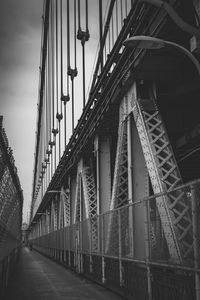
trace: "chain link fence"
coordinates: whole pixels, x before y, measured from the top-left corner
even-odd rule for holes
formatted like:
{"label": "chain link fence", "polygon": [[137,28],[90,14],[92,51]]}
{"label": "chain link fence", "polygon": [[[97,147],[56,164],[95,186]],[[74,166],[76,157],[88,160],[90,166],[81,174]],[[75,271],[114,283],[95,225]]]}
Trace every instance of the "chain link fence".
{"label": "chain link fence", "polygon": [[[135,201],[131,204],[106,213],[83,221],[53,232],[36,240],[42,247],[51,248],[55,251],[65,251],[57,257],[60,260],[67,256],[68,266],[80,273],[84,273],[88,277],[98,282],[100,282],[128,297],[137,295],[136,299],[153,299],[157,300],[170,299],[199,300],[200,272],[200,182],[198,181],[179,188],[178,194],[183,196],[186,204],[183,208],[176,204],[178,210],[177,215],[171,214],[170,205],[168,205],[169,218],[164,220],[157,207],[157,199],[164,196],[166,200],[175,195],[177,189],[164,194],[159,194],[143,199]],[[170,249],[173,245],[175,237],[180,235],[180,230],[177,234],[177,228],[175,222],[181,224],[181,233],[187,237],[182,245],[183,236],[177,242],[177,247],[179,247],[179,256],[174,258],[173,255],[177,249]],[[184,242],[187,245],[188,253],[184,252],[186,248]],[[168,232],[162,228],[170,228]],[[183,219],[188,218],[184,224]],[[180,222],[183,215],[184,217]]]}

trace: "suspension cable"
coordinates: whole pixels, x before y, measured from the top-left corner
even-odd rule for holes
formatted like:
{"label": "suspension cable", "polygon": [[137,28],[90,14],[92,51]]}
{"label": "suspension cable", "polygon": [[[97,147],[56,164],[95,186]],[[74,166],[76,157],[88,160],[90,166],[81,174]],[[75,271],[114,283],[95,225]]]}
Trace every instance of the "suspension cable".
{"label": "suspension cable", "polygon": [[[74,0],[74,67],[76,70],[77,66],[77,57],[76,42],[76,0]],[[80,29],[80,10],[79,12],[79,25],[78,25]],[[79,1],[79,10],[80,8],[80,0]]]}
{"label": "suspension cable", "polygon": [[89,29],[88,28],[88,0],[86,0],[85,7],[86,5],[86,31],[87,33]]}
{"label": "suspension cable", "polygon": [[52,130],[54,127],[54,115],[55,111],[54,102],[54,22],[53,9],[54,5],[53,7],[53,0],[51,3],[51,42],[52,58]]}
{"label": "suspension cable", "polygon": [[[81,41],[82,49],[82,80],[83,86],[82,84],[83,92],[83,109],[85,106],[85,42],[89,40],[90,34],[89,36],[88,21],[88,0],[85,0],[85,11],[86,15],[85,22],[85,26],[86,30],[84,32],[81,28],[81,21],[79,18],[79,26],[77,34],[77,39]],[[78,14],[80,17],[80,0],[78,0]]]}
{"label": "suspension cable", "polygon": [[120,0],[120,2],[121,10],[120,8],[121,14],[121,28],[123,25],[123,7],[122,0]]}
{"label": "suspension cable", "polygon": [[70,10],[69,5],[69,0],[67,0],[67,67],[69,71],[70,65],[70,23],[69,8]]}
{"label": "suspension cable", "polygon": [[125,0],[125,8],[126,18],[128,13],[127,1],[128,0]]}
{"label": "suspension cable", "polygon": [[[103,27],[102,20],[102,0],[99,0],[99,38],[100,50],[102,47],[102,38],[103,34],[102,27]],[[101,51],[100,56],[101,54],[100,61],[100,69],[102,72],[103,66],[103,54]]]}
{"label": "suspension cable", "polygon": [[116,35],[118,36],[119,31],[118,28],[118,1],[116,1]]}
{"label": "suspension cable", "polygon": [[55,37],[56,48],[55,53],[56,51],[56,102],[57,114],[59,113],[58,102],[58,4],[57,0],[56,0],[56,4],[55,21],[55,31],[56,39]]}
{"label": "suspension cable", "polygon": [[114,25],[113,14],[111,18],[111,22],[112,36],[112,47],[113,49],[114,41]]}
{"label": "suspension cable", "polygon": [[[60,71],[61,75],[60,82],[60,89],[61,99],[62,101],[63,92],[63,30],[62,26],[63,28],[62,13],[62,0],[60,0]],[[61,103],[61,115],[62,113],[62,102]]]}
{"label": "suspension cable", "polygon": [[[81,29],[80,18],[80,0],[78,0],[78,29]],[[75,1],[76,1],[77,0],[75,0]]]}

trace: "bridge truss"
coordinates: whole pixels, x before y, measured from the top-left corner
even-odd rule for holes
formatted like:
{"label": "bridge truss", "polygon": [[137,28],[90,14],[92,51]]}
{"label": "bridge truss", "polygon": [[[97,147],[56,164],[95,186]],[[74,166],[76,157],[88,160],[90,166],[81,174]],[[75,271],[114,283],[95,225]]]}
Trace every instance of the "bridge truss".
{"label": "bridge truss", "polygon": [[[187,48],[192,33],[196,39],[198,34],[195,12],[198,8],[196,2],[171,1],[167,4],[159,0],[137,1],[126,0],[92,1],[62,1],[45,0],[44,8],[36,144],[30,228],[30,238],[34,240],[36,247],[47,254],[65,263],[80,272],[91,274],[100,272],[102,282],[113,280],[120,286],[131,285],[124,271],[135,274],[134,278],[144,275],[140,265],[129,270],[127,262],[141,263],[145,261],[146,282],[142,280],[147,289],[146,299],[151,299],[154,287],[149,273],[153,272],[156,281],[157,272],[148,265],[154,261],[156,266],[173,265],[173,275],[179,277],[176,273],[177,265],[184,272],[188,268],[196,268],[193,274],[196,284],[196,298],[199,282],[199,225],[196,219],[199,214],[198,184],[186,184],[187,181],[197,179],[200,174],[194,163],[200,156],[193,156],[198,150],[198,133],[199,115],[193,112],[197,107],[199,89],[197,72],[189,59],[173,49],[148,50],[135,48],[131,50],[125,48],[123,43],[128,37],[142,35],[174,40],[183,47]],[[188,92],[193,98],[191,105],[187,101]],[[118,278],[112,278],[116,272]],[[193,167],[193,173],[188,165]]]}

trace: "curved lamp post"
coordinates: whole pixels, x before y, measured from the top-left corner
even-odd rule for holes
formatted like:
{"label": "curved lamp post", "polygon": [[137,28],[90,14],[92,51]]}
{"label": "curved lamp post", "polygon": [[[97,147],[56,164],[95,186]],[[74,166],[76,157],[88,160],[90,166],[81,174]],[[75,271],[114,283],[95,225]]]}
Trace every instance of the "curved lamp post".
{"label": "curved lamp post", "polygon": [[[172,47],[176,49],[188,57],[193,64],[197,71],[199,76],[200,76],[200,63],[190,51],[184,47],[174,42],[168,41],[161,39],[153,37],[147,36],[134,36],[129,38],[124,41],[124,46],[130,49],[138,48],[145,49],[160,49],[166,47]],[[194,251],[194,263],[196,270],[199,266],[199,261],[198,246],[196,236],[194,232],[194,219],[193,222],[193,229]],[[196,300],[200,300],[200,276],[198,272],[195,272],[195,282],[196,296]]]}
{"label": "curved lamp post", "polygon": [[161,39],[153,37],[148,36],[144,36],[140,35],[142,36],[134,36],[129,38],[124,41],[124,46],[130,49],[138,48],[147,49],[160,49],[168,46],[172,48],[175,48],[181,52],[186,56],[188,57],[195,67],[197,71],[199,76],[200,76],[200,63],[190,51],[184,47],[174,42],[168,41]]}

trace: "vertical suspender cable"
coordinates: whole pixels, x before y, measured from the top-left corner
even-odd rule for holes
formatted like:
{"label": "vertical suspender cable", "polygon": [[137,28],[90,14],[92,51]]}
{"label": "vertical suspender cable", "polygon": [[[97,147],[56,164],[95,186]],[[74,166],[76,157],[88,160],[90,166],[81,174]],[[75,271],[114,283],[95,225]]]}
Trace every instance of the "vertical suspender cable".
{"label": "vertical suspender cable", "polygon": [[[66,146],[67,139],[66,135],[67,121],[66,101],[64,101],[64,145]],[[66,42],[67,56],[67,71],[69,68],[69,53],[70,53],[68,40],[69,32],[68,21],[69,23],[68,17],[66,18],[67,28],[67,38]],[[67,94],[66,96],[69,102],[70,97],[69,96],[69,76],[67,73]],[[68,9],[67,12],[68,14]]]}
{"label": "vertical suspender cable", "polygon": [[51,178],[52,158],[52,149],[50,144],[51,142],[51,131],[53,126],[52,123],[52,113],[53,107],[52,109],[53,103],[52,104],[53,100],[52,102],[53,97],[52,86],[52,47],[51,43],[52,39],[52,22],[49,22],[50,26],[49,33],[48,47],[49,51],[49,61],[48,59],[49,67],[49,89],[50,93],[49,102],[49,119],[50,117],[49,124],[49,144],[47,152],[48,156],[49,164],[49,182]]}
{"label": "vertical suspender cable", "polygon": [[88,0],[86,0],[86,31],[87,33],[89,29],[88,28]]}
{"label": "vertical suspender cable", "polygon": [[85,12],[86,16],[85,18],[86,22],[85,27],[86,27],[86,31],[82,31],[81,27],[80,12],[80,0],[78,0],[78,10],[79,26],[78,30],[77,37],[81,42],[82,48],[82,72],[83,90],[83,107],[85,107],[85,42],[89,40],[88,19],[88,0],[85,0]]}
{"label": "vertical suspender cable", "polygon": [[[63,92],[63,37],[62,22],[63,24],[62,17],[62,0],[60,0],[60,74],[61,72],[60,78],[61,76],[60,81],[60,86],[61,92],[60,90],[61,98],[62,100]],[[61,105],[60,110],[62,115],[62,102],[61,100]]]}
{"label": "vertical suspender cable", "polygon": [[[76,28],[76,0],[74,0],[74,69],[71,69],[71,74],[72,90],[72,133],[74,130],[74,78],[76,71],[76,30],[75,32]],[[79,8],[80,6],[80,0],[79,1]],[[80,14],[79,16],[79,22],[80,20]]]}
{"label": "vertical suspender cable", "polygon": [[121,7],[120,11],[121,9],[121,28],[123,25],[123,7],[122,0],[120,0]]}
{"label": "vertical suspender cable", "polygon": [[[62,0],[60,0],[60,49],[61,47],[60,53],[61,51],[60,57],[61,55],[60,61],[61,67],[60,65],[61,71],[61,79],[60,77],[61,83],[61,87],[60,85],[61,90],[60,95],[61,93],[61,118],[63,117],[62,114],[62,99],[64,95],[63,86],[63,23]],[[64,143],[66,146],[66,101],[64,101]],[[68,81],[68,77],[67,75],[67,79]]]}
{"label": "vertical suspender cable", "polygon": [[111,50],[111,29],[109,24],[108,40],[109,40],[108,48],[109,54]]}
{"label": "vertical suspender cable", "polygon": [[57,0],[56,0],[56,4],[55,19],[55,32],[56,38],[55,36],[56,50],[55,48],[56,56],[56,79],[55,77],[56,83],[56,103],[57,111],[56,111],[58,115],[59,110],[58,103],[58,4]]}
{"label": "vertical suspender cable", "polygon": [[[76,70],[77,66],[77,52],[76,37],[76,33],[77,29],[76,24],[76,0],[74,0],[74,67]],[[79,12],[79,27],[80,25],[80,10]],[[80,0],[79,1],[79,8],[80,6]]]}
{"label": "vertical suspender cable", "polygon": [[[70,11],[69,0],[67,0],[67,57],[68,71],[67,73],[69,77],[70,75],[72,86],[72,133],[74,130],[74,74],[75,68],[74,71],[71,67],[70,62]],[[75,2],[77,1],[75,0],[74,0]]]}
{"label": "vertical suspender cable", "polygon": [[48,184],[50,180],[49,175],[49,147],[50,133],[49,135],[51,128],[51,110],[51,97],[50,80],[49,76],[50,72],[50,67],[49,62],[50,52],[49,45],[49,35],[48,38],[48,61],[47,59],[48,67],[48,76],[47,81],[48,79],[48,96],[47,115],[48,119],[47,130],[47,137],[46,154],[46,161],[48,173]]}
{"label": "vertical suspender cable", "polygon": [[118,1],[116,1],[116,34],[118,38],[119,29],[118,31]]}
{"label": "vertical suspender cable", "polygon": [[[81,29],[80,18],[80,0],[78,0],[78,29]],[[77,0],[75,0],[75,1],[76,1]]]}
{"label": "vertical suspender cable", "polygon": [[69,71],[70,68],[70,23],[69,8],[69,0],[67,0],[67,67]]}
{"label": "vertical suspender cable", "polygon": [[48,50],[47,52],[46,69],[46,105],[45,109],[46,115],[46,121],[45,128],[46,126],[45,134],[45,138],[44,155],[44,165],[45,171],[44,169],[45,173],[45,190],[47,187],[47,174],[46,170],[47,172],[46,155],[46,151],[48,143]]}
{"label": "vertical suspender cable", "polygon": [[[48,67],[49,72],[48,76],[49,86],[49,101],[48,99],[49,107],[49,119],[48,136],[48,142],[50,142],[51,138],[52,119],[52,83],[51,76],[52,71],[51,60],[52,57],[51,40],[50,40],[52,36],[51,34],[51,30],[49,28],[48,43],[48,53],[49,53],[48,57],[48,61],[49,69]],[[49,146],[48,144],[47,149],[49,172],[49,182],[50,180],[50,162],[49,162],[51,154],[51,149],[49,149],[50,145]]]}
{"label": "vertical suspender cable", "polygon": [[[60,99],[60,114],[59,112],[57,112],[57,116],[59,129],[58,128],[59,134],[59,159],[60,161],[61,153],[61,129],[62,111],[62,103],[61,99],[62,95],[62,0],[60,0],[60,28],[58,26],[58,20],[59,14],[58,7],[56,12],[57,26],[57,72],[57,101],[58,103]],[[59,62],[59,58],[58,35],[58,30],[60,29],[60,83],[61,87],[60,92],[60,98],[59,97],[59,90],[58,86],[59,80],[59,73],[58,66]]]}
{"label": "vertical suspender cable", "polygon": [[[55,50],[56,68],[55,82],[56,88],[56,114],[57,124],[57,128],[54,128],[55,144],[55,168],[56,170],[57,162],[57,153],[56,140],[56,136],[58,132],[58,118],[59,114],[58,91],[58,80],[59,82],[58,73],[58,4],[57,0],[56,0],[55,15]],[[59,132],[59,137],[58,152],[60,155],[60,129]]]}
{"label": "vertical suspender cable", "polygon": [[[53,1],[51,2],[52,4],[52,39],[51,43],[52,47],[52,97],[53,95],[52,100],[52,133],[55,133],[54,132],[55,124],[54,116],[55,116],[55,80],[55,53],[54,36],[55,29],[54,20],[54,8]],[[55,159],[56,154],[55,154],[54,159],[54,166],[53,165],[53,154],[52,152],[52,175],[53,175],[54,168],[56,164]],[[53,141],[51,141],[51,147],[52,149],[55,144],[55,138],[54,134],[53,135]],[[54,152],[56,153],[56,147],[54,147],[55,151]]]}
{"label": "vertical suspender cable", "polygon": [[113,14],[111,20],[112,36],[112,49],[114,45],[114,25]]}
{"label": "vertical suspender cable", "polygon": [[82,60],[83,66],[83,107],[85,107],[85,100],[86,102],[85,97],[85,46],[83,43],[82,48],[83,53],[82,51],[82,56],[83,62]]}
{"label": "vertical suspender cable", "polygon": [[[103,45],[102,45],[102,49],[104,49],[104,60],[106,62],[106,59],[107,59],[107,45],[105,40],[104,48],[103,48]],[[95,82],[93,78],[93,86]],[[101,51],[101,48],[100,48]],[[103,50],[102,51],[103,52]],[[96,74],[95,75],[96,75]]]}
{"label": "vertical suspender cable", "polygon": [[52,130],[54,127],[54,116],[55,112],[54,101],[54,57],[55,59],[54,54],[54,24],[53,7],[53,1],[50,3],[52,3],[51,10],[52,8],[51,13],[51,42],[52,58]]}
{"label": "vertical suspender cable", "polygon": [[48,112],[49,114],[48,107],[48,101],[49,97],[48,88],[49,88],[48,81],[49,68],[48,67],[48,61],[49,57],[48,48],[47,49],[47,53],[46,68],[46,138],[45,145],[44,154],[44,158],[46,158],[46,151],[48,143],[48,130],[49,125]]}
{"label": "vertical suspender cable", "polygon": [[[102,20],[102,0],[99,0],[99,39],[100,49],[102,49],[102,38],[103,34],[102,27],[103,27]],[[102,71],[103,67],[103,52],[101,52],[100,55],[101,55],[100,60],[100,71]]]}
{"label": "vertical suspender cable", "polygon": [[[81,41],[82,47],[82,72],[83,88],[83,107],[85,107],[85,37],[83,36],[84,34],[83,30],[82,33]],[[85,0],[85,7],[87,7],[87,3],[87,0]],[[87,25],[87,16],[86,17],[86,27]],[[85,13],[87,14],[87,8],[86,9]],[[79,12],[80,15],[80,10]],[[80,7],[78,8],[80,9]],[[81,26],[80,27],[81,29]]]}

